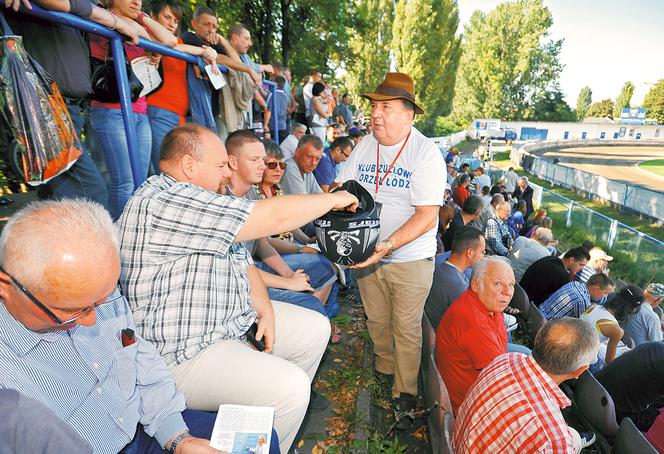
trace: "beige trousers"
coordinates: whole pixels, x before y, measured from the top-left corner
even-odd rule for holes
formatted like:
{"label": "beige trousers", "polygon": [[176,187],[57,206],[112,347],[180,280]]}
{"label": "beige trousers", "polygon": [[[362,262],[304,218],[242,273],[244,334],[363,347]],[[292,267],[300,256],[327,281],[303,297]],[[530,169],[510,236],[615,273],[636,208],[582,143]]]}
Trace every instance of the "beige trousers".
{"label": "beige trousers", "polygon": [[276,329],[273,353],[268,354],[256,351],[245,340],[227,340],[217,342],[201,351],[193,358],[173,368],[177,387],[185,396],[188,408],[206,411],[217,411],[220,404],[237,404],[275,407],[275,418],[274,427],[280,439],[280,448],[283,453],[288,451],[301,424],[309,402],[310,386],[330,337],[330,324],[327,318],[314,311],[286,303],[273,301]]}
{"label": "beige trousers", "polygon": [[398,397],[401,392],[417,395],[417,382],[421,358],[422,338],[421,325],[424,305],[432,284],[434,265],[433,259],[423,259],[417,261],[397,263],[380,263],[364,269],[353,270],[353,274],[358,284],[367,319],[367,327],[374,346],[374,351],[376,356],[375,367],[377,371],[387,374],[394,374],[393,397]]}

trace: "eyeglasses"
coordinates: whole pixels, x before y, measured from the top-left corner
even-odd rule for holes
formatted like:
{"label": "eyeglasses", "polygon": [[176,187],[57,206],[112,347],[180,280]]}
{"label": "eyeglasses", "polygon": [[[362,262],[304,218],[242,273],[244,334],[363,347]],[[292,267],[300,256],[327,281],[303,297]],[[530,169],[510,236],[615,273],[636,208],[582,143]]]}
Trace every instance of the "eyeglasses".
{"label": "eyeglasses", "polygon": [[63,320],[56,315],[27,289],[23,284],[1,267],[0,266],[0,271],[6,274],[13,282],[28,298],[32,302],[56,323],[55,327],[58,327],[71,324],[87,315],[95,309],[98,304],[95,304],[85,309],[74,313],[67,319]]}
{"label": "eyeglasses", "polygon": [[350,153],[346,153],[342,148],[340,151],[340,152],[342,155],[348,159],[350,157]]}
{"label": "eyeglasses", "polygon": [[272,162],[267,162],[265,163],[268,169],[273,170],[275,170],[278,166],[281,170],[285,170],[287,166],[288,165],[284,162],[278,162],[274,161]]}

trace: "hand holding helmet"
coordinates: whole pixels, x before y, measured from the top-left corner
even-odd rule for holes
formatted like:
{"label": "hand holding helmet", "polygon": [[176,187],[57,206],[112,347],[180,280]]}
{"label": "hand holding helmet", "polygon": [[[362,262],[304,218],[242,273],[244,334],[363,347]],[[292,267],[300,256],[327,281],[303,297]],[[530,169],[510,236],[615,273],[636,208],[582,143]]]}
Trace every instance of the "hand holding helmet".
{"label": "hand holding helmet", "polygon": [[316,234],[321,253],[335,263],[342,265],[353,265],[364,261],[374,253],[380,230],[380,221],[374,200],[370,193],[356,181],[351,180],[344,183],[340,190],[332,194],[341,198],[332,211],[315,220]]}

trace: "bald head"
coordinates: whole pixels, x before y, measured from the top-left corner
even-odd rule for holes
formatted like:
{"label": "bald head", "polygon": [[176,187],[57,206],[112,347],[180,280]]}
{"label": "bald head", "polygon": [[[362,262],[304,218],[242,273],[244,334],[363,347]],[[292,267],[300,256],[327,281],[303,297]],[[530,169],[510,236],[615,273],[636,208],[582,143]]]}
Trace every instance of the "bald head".
{"label": "bald head", "polygon": [[[90,326],[96,322],[95,312],[89,309],[104,302],[117,286],[120,270],[120,264],[117,234],[110,216],[106,210],[94,202],[68,199],[59,201],[36,202],[19,211],[9,220],[0,238],[0,259],[4,271],[0,273],[0,298],[11,316],[32,331],[46,331],[54,329],[69,329],[75,324]],[[70,323],[62,323],[70,319],[75,320]]]}
{"label": "bald head", "polygon": [[533,239],[537,240],[542,244],[546,246],[553,241],[553,234],[551,229],[543,227],[539,227],[533,235]]}
{"label": "bald head", "polygon": [[549,321],[540,329],[536,336],[532,356],[546,373],[563,376],[583,372],[596,357],[599,349],[599,340],[595,328],[579,319],[566,317]]}

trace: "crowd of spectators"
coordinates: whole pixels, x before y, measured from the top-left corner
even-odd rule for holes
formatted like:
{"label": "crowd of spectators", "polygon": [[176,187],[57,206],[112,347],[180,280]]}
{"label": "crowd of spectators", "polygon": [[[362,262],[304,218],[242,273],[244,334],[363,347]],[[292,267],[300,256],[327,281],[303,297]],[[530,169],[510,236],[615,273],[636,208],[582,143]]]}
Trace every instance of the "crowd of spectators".
{"label": "crowd of spectators", "polygon": [[[664,403],[664,395],[657,374],[662,363],[662,322],[660,305],[664,298],[664,284],[652,283],[644,290],[633,284],[617,282],[609,276],[612,257],[589,241],[561,253],[554,237],[555,228],[545,209],[533,210],[533,188],[511,168],[486,191],[484,168],[452,164],[458,153],[454,149],[447,154],[447,180],[452,185],[441,209],[440,241],[443,250],[437,257],[433,283],[425,308],[425,314],[436,331],[435,359],[456,416],[453,440],[454,447],[461,452],[577,452],[594,440],[593,434],[569,427],[560,411],[572,403],[558,386],[564,381],[577,378],[586,370],[596,375],[614,400],[617,422],[627,416],[645,433],[654,446],[661,446],[664,423],[654,424]],[[530,344],[534,350],[513,343],[508,327],[511,316],[519,317],[524,307],[517,303],[516,285],[533,305],[525,310],[538,311],[544,324]]]}
{"label": "crowd of spectators", "polygon": [[[36,1],[43,6],[88,18],[128,36],[123,48],[129,60],[146,57],[164,73],[162,87],[132,102],[141,185],[135,192],[120,104],[87,99],[91,92],[89,58],[104,60],[109,54],[109,40],[10,11],[9,18],[29,50],[60,86],[78,134],[86,117],[109,174],[108,186],[87,152],[73,167],[40,190],[43,198],[63,199],[32,204],[11,217],[0,238],[0,388],[0,406],[15,415],[7,424],[24,427],[26,414],[38,414],[48,430],[30,440],[13,439],[15,452],[42,441],[61,452],[218,452],[207,445],[220,403],[275,407],[272,452],[289,452],[306,412],[326,406],[311,386],[327,344],[341,342],[340,331],[330,320],[337,314],[341,274],[347,289],[358,283],[376,356],[375,377],[393,396],[397,430],[406,430],[413,424],[422,346],[421,320],[426,316],[436,331],[435,362],[449,393],[456,420],[452,442],[459,452],[578,452],[592,437],[567,425],[560,410],[572,404],[557,386],[590,370],[612,395],[617,418],[628,417],[657,444],[662,442],[664,393],[661,377],[664,354],[659,306],[664,298],[664,285],[654,282],[644,290],[609,278],[611,255],[589,243],[560,252],[552,220],[542,208],[536,211],[528,179],[510,169],[494,183],[483,165],[471,170],[454,147],[445,158],[412,124],[422,109],[415,101],[413,82],[406,74],[390,72],[374,92],[364,95],[371,103],[371,125],[356,121],[350,96],[327,84],[316,69],[297,85],[284,65],[255,63],[249,55],[252,33],[241,23],[232,24],[224,38],[215,11],[205,6],[195,9],[190,30],[177,37],[183,10],[172,0],[153,1],[149,15],[131,0],[111,0],[106,10],[84,0]],[[364,185],[381,205],[381,237],[372,255],[349,274],[318,253],[312,221],[333,209],[355,209],[357,198],[336,188],[352,178]],[[197,66],[145,51],[136,44],[139,35],[228,68],[225,87],[215,91]],[[512,339],[510,320],[522,313],[510,305],[519,286],[546,321],[527,347]],[[263,82],[268,76],[278,87],[270,94]],[[49,52],[44,52],[46,30],[52,31]]]}

